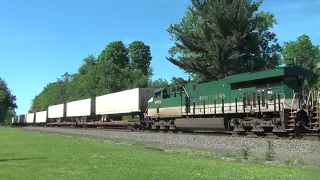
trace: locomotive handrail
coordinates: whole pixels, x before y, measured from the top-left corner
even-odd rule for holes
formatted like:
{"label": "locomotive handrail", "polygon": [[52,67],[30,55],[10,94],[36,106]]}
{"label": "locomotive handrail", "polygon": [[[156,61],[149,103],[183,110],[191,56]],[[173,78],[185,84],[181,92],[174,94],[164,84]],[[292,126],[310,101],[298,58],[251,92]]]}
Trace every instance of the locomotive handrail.
{"label": "locomotive handrail", "polygon": [[293,96],[290,106],[291,110],[291,114],[293,111],[293,104],[295,100],[296,96],[297,95],[302,93],[294,93]]}
{"label": "locomotive handrail", "polygon": [[319,113],[320,107],[319,108],[320,102],[319,100],[320,94],[320,93],[318,89],[316,99],[316,106],[315,106],[317,110],[317,120],[315,121],[320,122],[319,115],[320,117],[320,111]]}
{"label": "locomotive handrail", "polygon": [[185,92],[188,97],[189,99],[190,97],[184,86],[182,86]]}
{"label": "locomotive handrail", "polygon": [[146,107],[144,114],[147,115],[148,115],[148,107]]}
{"label": "locomotive handrail", "polygon": [[[236,111],[236,113],[244,110],[248,110],[250,111],[245,111],[245,113],[251,113],[250,109],[251,110],[258,110],[259,107],[259,111],[260,113],[259,102],[254,101],[250,101],[250,105],[245,102],[244,103],[240,101],[234,101],[235,104],[231,103],[233,101],[229,101],[232,100],[239,99],[239,97],[235,98],[234,96],[233,98],[229,97],[230,98],[216,98],[204,101],[202,100],[198,101],[198,100],[192,105],[191,106],[192,109],[197,110],[198,113],[202,111],[207,112],[212,112],[212,108],[216,113],[216,110],[224,112],[232,112]],[[280,96],[277,98],[272,100],[278,102],[279,103],[279,109],[284,109],[287,107],[291,108],[290,104],[286,103],[285,99],[286,97],[284,93],[276,93]],[[268,106],[277,106],[275,102],[270,102],[266,99],[264,103],[265,105],[260,104],[261,108],[262,112],[264,108],[269,109]],[[186,113],[185,109],[182,108],[182,113]],[[233,109],[232,108],[236,107],[236,109],[231,110]],[[280,101],[284,98],[283,102]],[[228,102],[224,104],[223,102],[226,102],[226,101]],[[223,101],[218,103],[220,100]],[[267,97],[268,95],[263,96]],[[283,112],[283,116],[284,114],[284,110]],[[217,102],[217,103],[216,105],[215,102]]]}
{"label": "locomotive handrail", "polygon": [[[285,106],[285,93],[277,93],[279,94],[283,94],[283,101],[282,106],[283,112],[282,110],[283,118],[285,116],[284,112]],[[280,99],[279,100],[280,102]],[[279,111],[279,113],[280,113],[280,112]]]}
{"label": "locomotive handrail", "polygon": [[307,108],[309,107],[310,98],[312,90],[310,90],[308,96],[306,104]]}

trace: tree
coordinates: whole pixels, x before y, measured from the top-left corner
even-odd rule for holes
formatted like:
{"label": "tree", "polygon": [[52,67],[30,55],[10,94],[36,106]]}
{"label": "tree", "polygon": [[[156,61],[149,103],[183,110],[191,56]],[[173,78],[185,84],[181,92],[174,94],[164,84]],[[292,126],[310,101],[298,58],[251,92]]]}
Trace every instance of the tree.
{"label": "tree", "polygon": [[189,82],[190,82],[190,80],[186,80],[180,77],[176,78],[178,77],[174,77],[172,78],[170,83],[166,80],[161,78],[157,79],[154,81],[152,82],[151,80],[148,87],[151,88],[157,89],[158,88],[163,88],[167,86],[178,85],[185,84]]}
{"label": "tree", "polygon": [[66,94],[66,84],[62,82],[52,82],[54,83],[50,83],[45,87],[44,88],[41,93],[40,93],[32,100],[32,104],[29,112],[37,112],[47,110],[48,106],[59,104],[66,102],[67,97]]}
{"label": "tree", "polygon": [[96,68],[97,86],[96,90],[96,94],[99,95],[116,92],[125,88],[124,79],[125,75],[124,71],[129,65],[128,51],[127,49],[122,41],[116,41],[108,44],[104,50],[98,55],[98,63]]}
{"label": "tree", "polygon": [[296,59],[296,63],[304,68],[314,71],[316,75],[312,80],[308,82],[308,88],[316,87],[320,89],[319,74],[317,73],[317,69],[316,65],[320,60],[320,49],[319,45],[314,45],[311,40],[309,36],[305,34],[304,34],[300,36],[299,36],[296,41],[292,41],[286,42],[284,44],[282,53],[283,59],[283,63],[288,64],[294,64],[294,59]]}
{"label": "tree", "polygon": [[128,89],[135,88],[140,88],[147,87],[149,78],[151,76],[152,72],[150,65],[152,57],[150,51],[150,47],[141,41],[135,41],[130,44],[127,49],[121,41],[116,41],[108,44],[98,57],[98,64],[96,69],[98,82],[97,89],[97,95],[112,93]]}
{"label": "tree", "polygon": [[180,77],[176,78],[177,77],[173,77],[171,81],[171,84],[175,85],[188,84],[186,83],[190,82],[190,80],[186,80]]}
{"label": "tree", "polygon": [[169,85],[168,81],[164,79],[160,78],[158,79],[154,80],[156,81],[150,82],[149,87],[149,88],[153,88],[155,89],[159,88],[163,88]]}
{"label": "tree", "polygon": [[294,62],[294,58],[296,58],[296,63],[307,69],[314,70],[316,70],[316,64],[320,59],[320,50],[319,45],[313,45],[309,36],[305,34],[304,34],[300,36],[299,36],[296,41],[293,41],[285,42],[283,48],[282,54],[283,58],[283,62],[286,64],[293,64]]}
{"label": "tree", "polygon": [[203,80],[220,78],[233,74],[276,67],[279,63],[281,48],[277,42],[276,34],[269,31],[276,22],[273,14],[262,12],[256,13],[262,1],[254,2],[253,3],[249,0],[222,0],[218,1],[210,0],[205,1],[201,0],[192,0],[192,5],[187,8],[186,14],[182,19],[180,24],[169,25],[168,31],[173,39],[176,43],[169,51],[171,56],[167,58],[170,62],[182,69],[193,76]]}
{"label": "tree", "polygon": [[123,90],[126,88],[125,78],[126,74],[124,70],[114,63],[102,62],[101,65],[99,62],[98,66],[97,73],[98,79],[97,91],[97,95],[101,95],[105,94],[112,93]]}
{"label": "tree", "polygon": [[88,98],[97,96],[96,95],[98,81],[97,78],[97,66],[98,62],[96,58],[96,57],[91,54],[89,55],[83,59],[83,63],[78,69],[78,73],[71,75],[71,77],[70,81],[67,86],[67,100],[69,101],[73,101]]}
{"label": "tree", "polygon": [[11,125],[12,123],[12,117],[16,116],[16,114],[15,110],[10,107],[8,110],[7,116],[4,122],[3,121],[3,125]]}
{"label": "tree", "polygon": [[6,83],[4,79],[0,78],[0,124],[4,124],[6,120],[6,119],[11,118],[7,116],[14,114],[14,110],[17,108],[16,101],[16,96],[12,94]]}
{"label": "tree", "polygon": [[101,52],[98,58],[98,62],[109,62],[115,64],[121,68],[123,68],[127,66],[129,62],[128,53],[128,51],[122,41],[116,41],[108,44],[105,49]]}
{"label": "tree", "polygon": [[88,71],[97,65],[97,60],[94,55],[91,54],[89,55],[85,58],[83,59],[83,63],[78,69],[79,74],[83,75],[87,73],[88,73]]}
{"label": "tree", "polygon": [[141,41],[135,41],[130,44],[129,43],[128,49],[131,67],[134,69],[139,69],[144,75],[149,76],[150,70],[150,66],[152,58],[150,50],[150,46],[146,45]]}
{"label": "tree", "polygon": [[150,50],[150,46],[146,45],[144,42],[140,41],[133,41],[128,47],[128,56],[130,60],[129,67],[125,70],[128,87],[126,88],[144,88],[148,86],[148,81],[152,74],[152,69],[150,66],[152,58]]}
{"label": "tree", "polygon": [[65,73],[60,77],[62,78],[58,78],[57,81],[58,96],[58,100],[57,103],[65,103],[67,99],[67,85],[70,79],[70,77],[71,75],[67,72]]}
{"label": "tree", "polygon": [[149,76],[150,72],[149,70],[147,74],[144,74],[141,69],[136,69],[126,68],[128,69],[124,69],[123,73],[125,74],[124,82],[126,85],[126,89],[140,88],[144,88],[148,87],[149,80]]}

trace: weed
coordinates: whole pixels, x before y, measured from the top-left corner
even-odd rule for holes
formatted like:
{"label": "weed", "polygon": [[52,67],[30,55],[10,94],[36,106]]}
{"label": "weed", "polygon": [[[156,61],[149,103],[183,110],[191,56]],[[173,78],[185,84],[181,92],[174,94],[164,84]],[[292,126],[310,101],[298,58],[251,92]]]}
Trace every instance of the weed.
{"label": "weed", "polygon": [[250,155],[250,150],[249,146],[245,143],[243,146],[242,150],[241,148],[242,155],[245,160],[247,160],[249,155]]}
{"label": "weed", "polygon": [[294,164],[295,159],[291,158],[289,158],[285,160],[285,163],[288,164]]}
{"label": "weed", "polygon": [[274,147],[273,143],[269,140],[267,141],[268,143],[268,148],[266,154],[266,160],[269,161],[273,161],[275,157]]}
{"label": "weed", "polygon": [[146,144],[142,142],[132,142],[132,145],[140,147],[142,147],[146,146]]}
{"label": "weed", "polygon": [[214,151],[210,151],[211,156],[213,156],[213,157],[217,155]]}
{"label": "weed", "polygon": [[304,165],[308,165],[308,163],[304,161],[299,159],[289,158],[285,160],[285,163],[288,164],[295,164]]}

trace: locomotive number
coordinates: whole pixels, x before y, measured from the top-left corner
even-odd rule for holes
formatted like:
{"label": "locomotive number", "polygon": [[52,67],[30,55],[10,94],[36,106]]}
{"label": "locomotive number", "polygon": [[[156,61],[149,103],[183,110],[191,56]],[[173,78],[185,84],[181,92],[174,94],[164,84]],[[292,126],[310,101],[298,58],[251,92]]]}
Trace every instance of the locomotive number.
{"label": "locomotive number", "polygon": [[156,99],[155,104],[161,104],[163,102],[161,100],[157,100]]}
{"label": "locomotive number", "polygon": [[218,98],[225,98],[225,94],[216,94],[215,97]]}

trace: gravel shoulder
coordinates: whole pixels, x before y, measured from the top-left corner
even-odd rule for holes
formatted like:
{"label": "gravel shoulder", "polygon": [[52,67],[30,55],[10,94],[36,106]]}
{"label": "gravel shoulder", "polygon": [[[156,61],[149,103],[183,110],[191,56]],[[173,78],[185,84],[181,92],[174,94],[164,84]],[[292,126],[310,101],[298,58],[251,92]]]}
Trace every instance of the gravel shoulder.
{"label": "gravel shoulder", "polygon": [[[23,129],[27,131],[35,131],[53,133],[75,135],[82,135],[101,138],[108,140],[112,140],[141,143],[155,146],[168,149],[169,148],[186,148],[210,151],[216,154],[231,155],[239,154],[243,153],[242,149],[246,147],[249,151],[250,158],[265,158],[268,147],[268,143],[266,139],[238,137],[203,135],[168,134],[160,133],[138,132],[127,132],[108,130],[92,130],[65,128],[32,127],[24,127]],[[285,161],[299,161],[319,165],[320,159],[320,145],[319,141],[297,140],[270,139],[273,145],[275,160],[284,162]]]}

